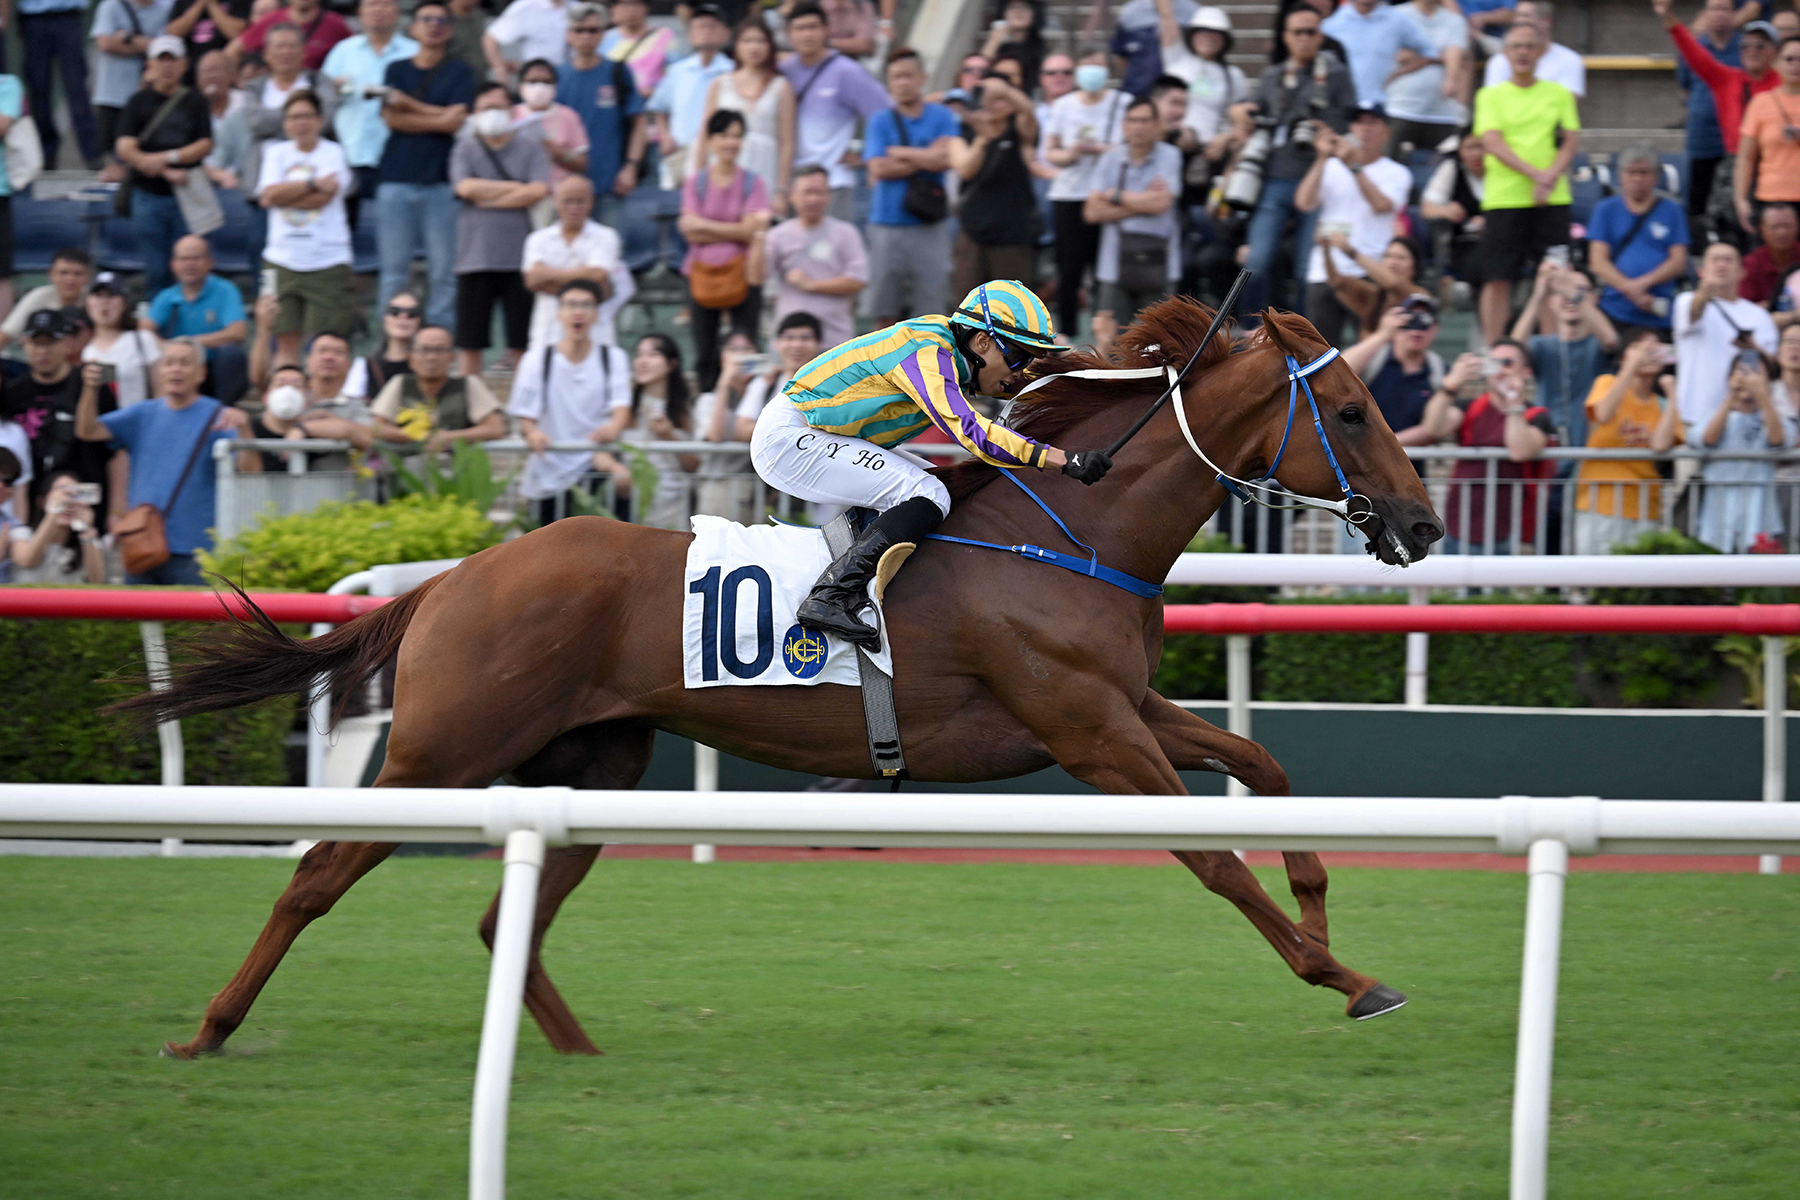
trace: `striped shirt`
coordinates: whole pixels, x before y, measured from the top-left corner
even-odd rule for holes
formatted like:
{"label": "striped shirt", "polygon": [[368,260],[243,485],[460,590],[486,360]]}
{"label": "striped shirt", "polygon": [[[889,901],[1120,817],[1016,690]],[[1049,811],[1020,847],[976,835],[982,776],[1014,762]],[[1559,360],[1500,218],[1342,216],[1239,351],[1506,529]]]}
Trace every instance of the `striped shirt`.
{"label": "striped shirt", "polygon": [[858,437],[884,447],[899,445],[934,426],[985,462],[1002,467],[1041,466],[1047,447],[993,422],[974,409],[963,392],[968,383],[945,316],[923,316],[865,335],[824,352],[801,369],[783,390],[810,425],[830,433]]}

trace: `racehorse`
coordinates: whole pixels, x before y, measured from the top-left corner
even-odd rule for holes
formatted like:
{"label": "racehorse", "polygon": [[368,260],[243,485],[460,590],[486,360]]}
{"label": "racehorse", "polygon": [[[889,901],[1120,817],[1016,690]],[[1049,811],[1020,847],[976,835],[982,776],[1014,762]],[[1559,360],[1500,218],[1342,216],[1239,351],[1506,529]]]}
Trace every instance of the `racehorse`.
{"label": "racehorse", "polygon": [[[135,696],[123,705],[166,719],[310,690],[322,675],[344,697],[397,656],[393,721],[377,787],[485,787],[498,777],[523,786],[631,789],[645,771],[659,728],[761,763],[834,778],[872,776],[860,692],[844,686],[685,689],[681,637],[685,557],[691,535],[589,517],[561,521],[483,552],[379,609],[312,640],[292,640],[261,613],[194,647],[170,690]],[[886,591],[894,696],[910,776],[924,781],[975,782],[1016,776],[1056,764],[1104,793],[1186,794],[1179,770],[1223,771],[1262,795],[1288,795],[1288,777],[1261,746],[1205,722],[1149,689],[1163,642],[1162,603],[1098,580],[979,546],[928,540]],[[1253,480],[1280,459],[1280,482],[1299,496],[1364,498],[1355,516],[1379,559],[1399,565],[1424,556],[1443,531],[1419,478],[1360,380],[1304,318],[1274,311],[1235,349],[1224,332],[1205,338],[1211,312],[1179,297],[1154,305],[1116,342],[1111,362],[1079,351],[1039,363],[1046,372],[1195,365],[1194,376],[1118,455],[1111,475],[1092,489],[1046,471],[1028,484],[1109,567],[1158,582],[1227,495],[1217,471]],[[1301,979],[1345,993],[1347,1015],[1366,1019],[1404,1004],[1403,994],[1340,964],[1328,950],[1325,868],[1312,852],[1283,855],[1301,919],[1294,923],[1231,852],[1173,852],[1208,888],[1235,903]],[[296,936],[393,851],[395,844],[325,842],[307,852],[239,972],[211,1002],[195,1038],[165,1051],[183,1058],[218,1049],[237,1027]],[[1108,445],[1130,427],[1163,380],[1057,380],[1015,403],[1009,425],[1058,446]],[[955,502],[942,534],[1003,543],[1055,542],[1061,534],[1021,488],[992,485],[997,469],[970,461],[943,469]],[[601,847],[552,849],[541,878],[524,1001],[556,1051],[599,1054],[544,971],[539,949],[560,904],[589,871]],[[1295,370],[1325,355],[1327,363],[1306,381],[1317,408],[1294,417]],[[498,899],[478,925],[491,949]]]}

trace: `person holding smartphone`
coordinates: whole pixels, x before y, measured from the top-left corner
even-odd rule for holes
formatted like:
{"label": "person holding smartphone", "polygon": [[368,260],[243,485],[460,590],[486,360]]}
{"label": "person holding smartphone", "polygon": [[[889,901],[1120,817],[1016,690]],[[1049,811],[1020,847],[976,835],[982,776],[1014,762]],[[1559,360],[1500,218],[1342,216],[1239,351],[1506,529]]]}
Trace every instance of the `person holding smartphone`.
{"label": "person holding smartphone", "polygon": [[[1631,331],[1617,373],[1596,377],[1584,403],[1589,424],[1585,446],[1598,449],[1645,448],[1659,454],[1669,451],[1683,437],[1679,409],[1673,398],[1673,376],[1664,374],[1673,363],[1672,355],[1655,330],[1639,326]],[[1611,554],[1615,548],[1659,527],[1662,510],[1661,478],[1656,461],[1647,458],[1639,460],[1583,459],[1577,474],[1573,524],[1573,553],[1581,555]]]}
{"label": "person holding smartphone", "polygon": [[12,583],[80,583],[97,584],[105,582],[105,565],[96,524],[96,510],[102,496],[99,484],[83,482],[72,470],[53,473],[43,494],[42,511],[35,528],[22,524],[12,527],[3,557],[12,565]]}

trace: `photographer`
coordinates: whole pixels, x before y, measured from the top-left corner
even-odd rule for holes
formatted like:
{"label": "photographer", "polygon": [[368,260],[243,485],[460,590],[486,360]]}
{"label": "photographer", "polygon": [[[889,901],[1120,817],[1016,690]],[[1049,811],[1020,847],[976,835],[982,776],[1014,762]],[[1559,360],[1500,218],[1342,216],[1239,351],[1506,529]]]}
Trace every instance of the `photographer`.
{"label": "photographer", "polygon": [[[1697,533],[1698,539],[1725,553],[1748,553],[1761,535],[1783,533],[1782,515],[1775,501],[1775,463],[1767,459],[1709,459],[1700,471],[1703,486]],[[1755,350],[1739,350],[1729,366],[1724,401],[1703,425],[1690,426],[1689,443],[1697,449],[1728,451],[1770,450],[1794,446],[1800,435],[1794,415],[1780,411],[1773,398],[1767,360]]]}
{"label": "photographer", "polygon": [[[1595,380],[1585,403],[1589,427],[1585,445],[1595,449],[1644,448],[1663,454],[1681,439],[1680,411],[1671,397],[1665,402],[1658,378],[1673,358],[1654,330],[1640,327],[1631,332],[1616,375],[1602,375]],[[1647,458],[1638,460],[1588,459],[1580,463],[1573,521],[1573,553],[1581,555],[1611,554],[1614,548],[1659,528],[1662,509],[1659,464]]]}
{"label": "photographer", "polygon": [[1317,242],[1310,247],[1306,271],[1305,313],[1331,345],[1340,342],[1346,322],[1354,319],[1359,335],[1374,327],[1380,313],[1392,305],[1381,303],[1391,284],[1412,291],[1418,265],[1415,259],[1408,269],[1375,282],[1383,291],[1357,310],[1345,306],[1334,283],[1341,277],[1360,278],[1370,275],[1365,263],[1385,253],[1392,241],[1395,218],[1405,207],[1412,181],[1409,170],[1384,155],[1390,126],[1379,102],[1360,107],[1346,137],[1321,129],[1315,139],[1317,154],[1294,195],[1294,208],[1313,219]]}
{"label": "photographer", "polygon": [[[1491,346],[1488,390],[1469,401],[1444,386],[1432,396],[1422,421],[1439,438],[1453,437],[1464,447],[1505,447],[1509,457],[1497,463],[1476,459],[1457,460],[1451,473],[1442,554],[1466,554],[1510,555],[1535,542],[1537,509],[1536,483],[1517,484],[1513,481],[1543,478],[1542,463],[1534,462],[1557,438],[1547,410],[1532,402],[1532,369],[1524,347],[1510,339],[1502,339]],[[1464,371],[1452,369],[1460,384]],[[1490,466],[1496,483],[1488,484]],[[1488,505],[1492,504],[1492,524],[1488,520]]]}
{"label": "photographer", "polygon": [[1738,250],[1727,242],[1710,244],[1701,258],[1699,282],[1694,290],[1677,295],[1672,314],[1677,361],[1678,401],[1682,421],[1692,429],[1704,428],[1724,401],[1730,365],[1740,350],[1755,349],[1770,357],[1776,353],[1779,338],[1771,315],[1759,305],[1738,296],[1744,268]]}
{"label": "photographer", "polygon": [[983,82],[965,122],[950,149],[950,163],[961,181],[959,227],[953,245],[953,294],[966,294],[990,278],[1012,278],[1035,287],[1038,237],[1038,210],[1027,159],[1039,136],[1031,99],[997,73],[990,72]]}
{"label": "photographer", "polygon": [[1249,253],[1245,265],[1253,274],[1240,302],[1242,311],[1255,312],[1284,298],[1271,295],[1269,282],[1290,218],[1294,221],[1293,260],[1297,266],[1313,242],[1314,215],[1298,210],[1295,200],[1301,181],[1316,160],[1315,137],[1320,128],[1342,134],[1357,103],[1349,71],[1336,58],[1321,53],[1320,17],[1315,10],[1303,7],[1289,12],[1282,25],[1282,41],[1289,55],[1282,69],[1264,71],[1252,100],[1232,107],[1231,116],[1246,144],[1239,158],[1240,166],[1254,161],[1259,150],[1264,155],[1262,188],[1248,226]]}
{"label": "photographer", "polygon": [[42,515],[35,529],[21,524],[11,528],[7,546],[0,547],[0,562],[10,562],[12,583],[105,583],[105,566],[96,525],[95,506],[100,503],[100,485],[81,482],[72,471],[59,471],[51,477],[44,495]]}

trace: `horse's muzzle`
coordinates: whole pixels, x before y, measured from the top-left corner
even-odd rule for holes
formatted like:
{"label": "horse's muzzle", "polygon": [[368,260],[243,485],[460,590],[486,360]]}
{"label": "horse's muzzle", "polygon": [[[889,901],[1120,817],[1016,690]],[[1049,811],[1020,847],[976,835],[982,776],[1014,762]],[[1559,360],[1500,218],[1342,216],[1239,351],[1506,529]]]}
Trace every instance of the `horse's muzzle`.
{"label": "horse's muzzle", "polygon": [[1431,545],[1444,536],[1443,526],[1429,507],[1412,502],[1383,505],[1359,495],[1351,498],[1348,508],[1353,517],[1360,513],[1368,514],[1352,523],[1367,539],[1367,551],[1385,565],[1405,567],[1427,556]]}

